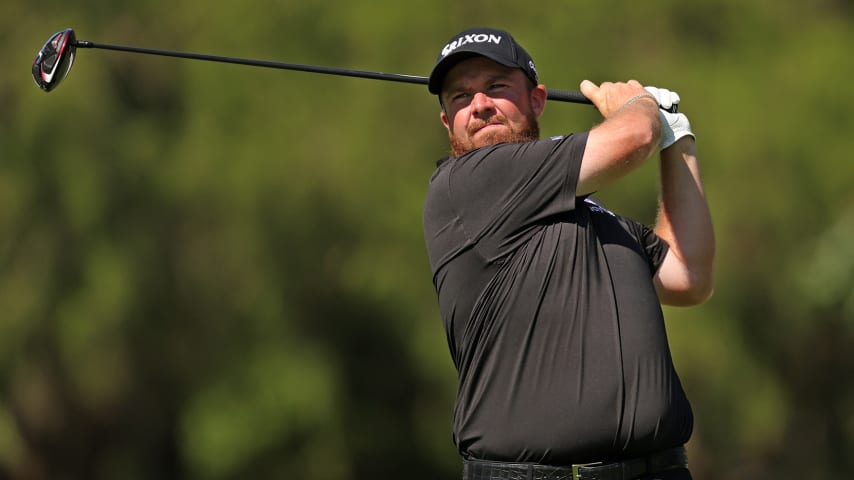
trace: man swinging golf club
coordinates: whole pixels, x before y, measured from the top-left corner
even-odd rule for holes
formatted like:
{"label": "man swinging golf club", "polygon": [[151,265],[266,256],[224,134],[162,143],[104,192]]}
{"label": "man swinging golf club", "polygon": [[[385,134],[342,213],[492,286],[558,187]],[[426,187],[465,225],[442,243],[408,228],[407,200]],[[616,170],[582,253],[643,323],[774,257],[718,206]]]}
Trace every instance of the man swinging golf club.
{"label": "man swinging golf club", "polygon": [[[595,84],[586,80],[579,86],[605,119],[589,131],[539,140],[537,121],[547,101],[532,57],[505,31],[476,27],[454,36],[442,49],[429,80],[429,91],[439,97],[442,121],[449,135],[452,156],[439,161],[430,183],[424,207],[424,233],[440,310],[458,377],[453,426],[454,440],[463,459],[464,480],[507,478],[552,479],[691,479],[683,446],[692,433],[693,415],[670,356],[661,304],[692,306],[706,301],[712,293],[714,235],[699,170],[693,134],[685,114],[670,113],[680,97],[669,90],[643,86],[636,81]],[[657,223],[651,228],[611,212],[590,196],[596,191],[614,186],[660,150],[661,195]]]}

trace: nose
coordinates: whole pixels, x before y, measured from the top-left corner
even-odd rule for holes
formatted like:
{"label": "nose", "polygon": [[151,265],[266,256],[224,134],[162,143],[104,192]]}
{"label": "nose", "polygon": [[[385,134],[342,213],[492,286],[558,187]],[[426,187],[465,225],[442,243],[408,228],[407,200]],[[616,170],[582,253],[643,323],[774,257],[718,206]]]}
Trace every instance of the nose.
{"label": "nose", "polygon": [[483,92],[476,92],[473,97],[471,103],[472,112],[476,115],[490,114],[494,111],[495,107],[491,97],[490,97]]}

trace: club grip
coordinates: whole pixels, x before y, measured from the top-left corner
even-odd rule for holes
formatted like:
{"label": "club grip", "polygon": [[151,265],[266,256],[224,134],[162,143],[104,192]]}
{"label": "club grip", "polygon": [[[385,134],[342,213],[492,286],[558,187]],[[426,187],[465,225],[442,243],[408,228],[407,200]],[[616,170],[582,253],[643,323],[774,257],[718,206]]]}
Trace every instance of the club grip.
{"label": "club grip", "polygon": [[574,91],[551,89],[547,89],[547,96],[548,100],[554,100],[582,104],[588,104],[592,105],[592,102],[580,92]]}

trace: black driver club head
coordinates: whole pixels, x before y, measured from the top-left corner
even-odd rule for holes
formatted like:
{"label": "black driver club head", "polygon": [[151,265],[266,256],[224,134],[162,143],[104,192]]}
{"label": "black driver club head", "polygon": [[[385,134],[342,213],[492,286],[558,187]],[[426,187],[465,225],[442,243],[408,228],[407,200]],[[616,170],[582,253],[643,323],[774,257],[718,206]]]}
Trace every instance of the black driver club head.
{"label": "black driver club head", "polygon": [[69,28],[52,35],[38,53],[32,67],[32,72],[35,83],[46,92],[50,92],[67,76],[73,63],[76,52],[76,39],[73,29]]}

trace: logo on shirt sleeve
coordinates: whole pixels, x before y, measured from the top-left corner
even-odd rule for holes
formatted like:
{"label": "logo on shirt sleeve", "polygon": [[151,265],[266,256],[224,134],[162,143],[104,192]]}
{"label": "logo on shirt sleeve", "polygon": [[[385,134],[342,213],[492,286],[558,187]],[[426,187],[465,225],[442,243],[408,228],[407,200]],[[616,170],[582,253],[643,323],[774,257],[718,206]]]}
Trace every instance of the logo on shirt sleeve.
{"label": "logo on shirt sleeve", "polygon": [[584,201],[588,206],[591,211],[608,214],[608,215],[616,217],[614,213],[608,210],[594,201],[589,198],[585,198]]}

